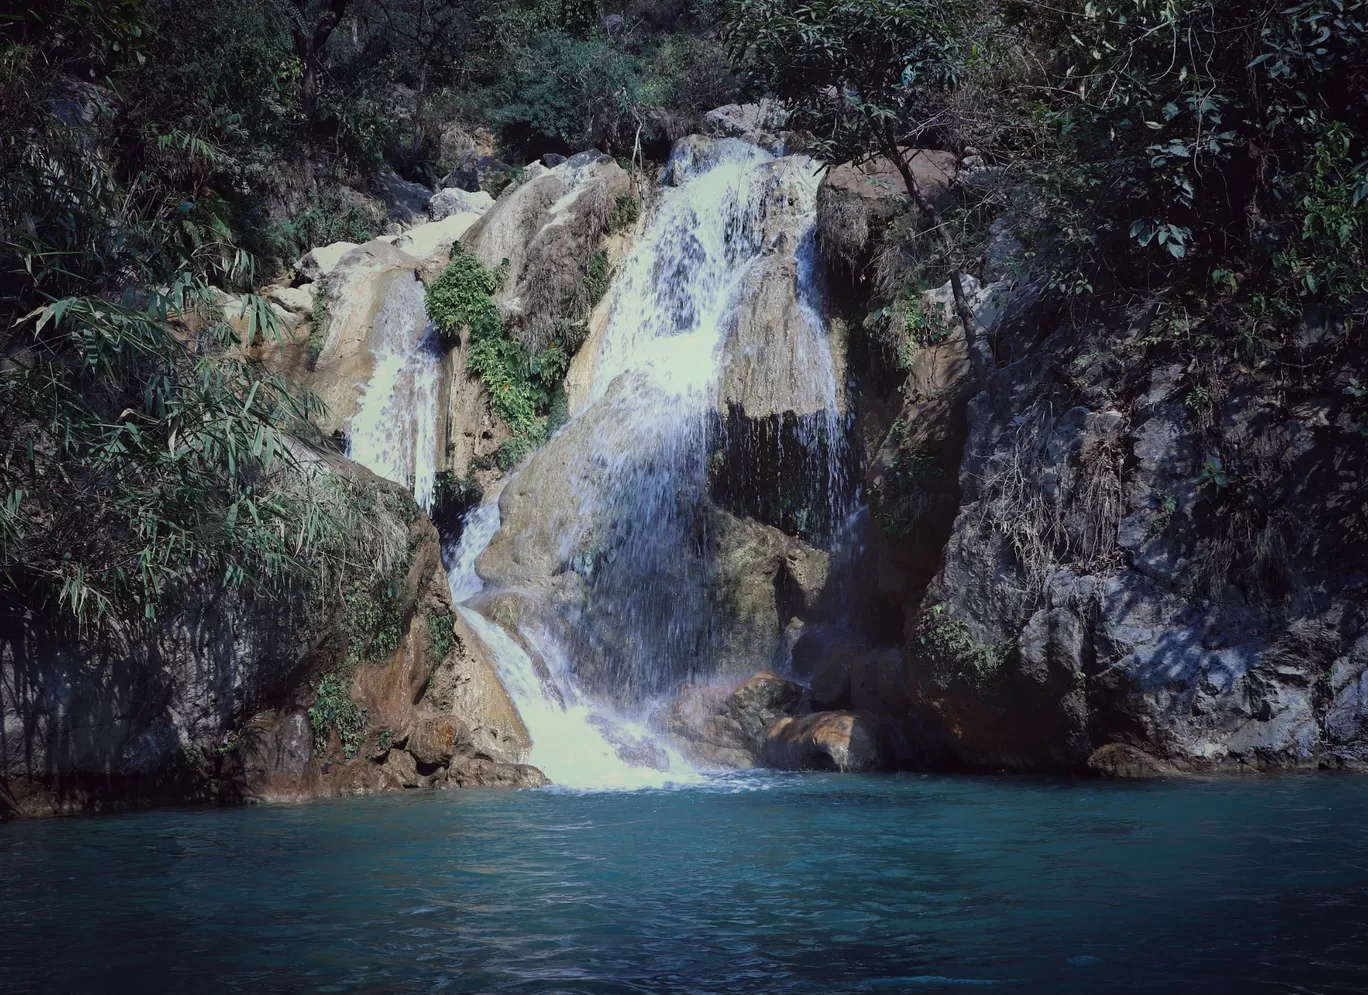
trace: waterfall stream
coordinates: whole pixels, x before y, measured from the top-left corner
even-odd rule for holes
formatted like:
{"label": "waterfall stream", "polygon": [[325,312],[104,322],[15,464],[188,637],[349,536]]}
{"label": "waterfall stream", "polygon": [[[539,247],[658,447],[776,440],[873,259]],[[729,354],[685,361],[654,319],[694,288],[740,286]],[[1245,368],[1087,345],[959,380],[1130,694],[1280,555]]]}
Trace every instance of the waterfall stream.
{"label": "waterfall stream", "polygon": [[423,284],[416,279],[396,279],[389,287],[374,320],[372,336],[374,371],[348,427],[347,456],[383,477],[411,487],[416,501],[425,511],[431,511],[436,476],[438,405],[442,353],[426,311]]}
{"label": "waterfall stream", "polygon": [[[629,788],[698,779],[700,773],[647,728],[651,707],[682,681],[714,678],[716,597],[710,546],[720,512],[710,496],[720,488],[741,496],[765,486],[749,466],[726,466],[728,444],[745,459],[760,448],[775,467],[790,463],[815,484],[803,499],[829,527],[850,511],[834,451],[844,445],[841,381],[822,317],[813,246],[818,171],[809,158],[777,158],[736,139],[695,139],[680,143],[646,228],[619,267],[606,301],[607,320],[583,348],[590,370],[571,390],[570,422],[506,482],[503,498],[541,503],[518,524],[502,518],[494,497],[467,515],[459,541],[445,552],[453,603],[488,651],[531,736],[530,761],[559,785],[582,788]],[[430,339],[409,333],[376,334],[376,371],[352,423],[351,454],[388,478],[411,481],[420,503],[430,504],[437,368]],[[531,541],[507,529],[535,530],[543,558],[563,565],[513,580],[478,565],[502,543]],[[756,317],[745,310],[765,287],[780,287],[781,315]],[[392,328],[412,326],[410,292],[396,292]],[[524,607],[513,621],[488,606],[501,595]]]}

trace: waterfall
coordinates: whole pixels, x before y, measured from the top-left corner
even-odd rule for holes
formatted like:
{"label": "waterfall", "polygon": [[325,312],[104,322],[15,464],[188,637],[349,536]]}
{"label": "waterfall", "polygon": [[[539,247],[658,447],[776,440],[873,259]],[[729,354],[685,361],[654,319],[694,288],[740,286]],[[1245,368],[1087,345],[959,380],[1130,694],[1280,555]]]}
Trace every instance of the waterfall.
{"label": "waterfall", "polygon": [[373,322],[372,341],[374,372],[361,397],[358,408],[348,425],[347,457],[383,477],[412,488],[415,500],[425,511],[431,511],[436,475],[438,408],[442,352],[431,323],[426,315],[423,284],[416,279],[398,278],[391,283]]}
{"label": "waterfall", "polygon": [[[453,599],[490,654],[533,739],[531,761],[557,783],[574,787],[627,787],[692,779],[698,773],[650,733],[644,720],[654,702],[684,680],[712,676],[712,565],[708,549],[711,500],[727,450],[764,449],[774,475],[790,463],[816,482],[807,500],[832,531],[850,507],[840,456],[848,423],[841,409],[841,380],[822,317],[813,238],[818,171],[811,159],[778,159],[741,140],[700,140],[681,142],[667,171],[672,184],[663,189],[644,233],[620,267],[605,303],[609,320],[584,348],[593,370],[572,401],[570,422],[507,484],[519,501],[530,488],[544,495],[553,512],[533,514],[525,527],[564,564],[544,577],[504,578],[504,589],[541,612],[502,628],[478,610],[490,595],[474,566],[486,552],[521,566],[531,558],[497,551],[498,544],[518,541],[492,499],[468,515],[460,542],[447,555]],[[745,307],[758,282],[776,271],[794,306],[781,343],[742,340]],[[787,390],[759,422],[745,409],[767,407],[752,388],[759,369]],[[543,466],[538,457],[559,451],[562,457]]]}
{"label": "waterfall", "polygon": [[556,784],[583,789],[661,787],[665,784],[696,780],[698,776],[676,753],[655,743],[654,735],[640,725],[598,708],[582,692],[563,653],[553,640],[534,630],[525,634],[548,664],[554,690],[547,687],[527,650],[496,624],[465,603],[485,586],[473,567],[476,559],[500,526],[496,494],[466,516],[459,541],[446,553],[452,597],[460,614],[493,657],[501,681],[516,706],[533,740],[528,760]]}

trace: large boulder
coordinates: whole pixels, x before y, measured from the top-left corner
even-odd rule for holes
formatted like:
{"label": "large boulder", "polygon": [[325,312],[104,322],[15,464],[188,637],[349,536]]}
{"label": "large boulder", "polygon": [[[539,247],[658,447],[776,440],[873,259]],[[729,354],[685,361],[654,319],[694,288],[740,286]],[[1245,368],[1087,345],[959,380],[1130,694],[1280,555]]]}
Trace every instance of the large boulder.
{"label": "large boulder", "polygon": [[384,170],[377,174],[373,180],[372,191],[381,202],[391,223],[403,228],[428,221],[427,207],[433,196],[433,191],[421,184],[406,180],[391,170]]}
{"label": "large boulder", "polygon": [[451,621],[455,642],[451,653],[434,674],[426,698],[433,709],[444,712],[468,730],[471,755],[506,764],[525,764],[531,748],[530,736],[512,700],[499,680],[488,649],[472,629],[464,616],[459,611]]}
{"label": "large boulder", "polygon": [[423,287],[418,277],[419,260],[388,243],[376,240],[345,251],[322,284],[321,327],[314,327],[313,337],[321,343],[312,371],[301,371],[306,383],[328,407],[319,423],[324,432],[340,431],[355,411],[373,371],[373,345],[379,335],[416,342],[428,329]]}
{"label": "large boulder", "polygon": [[761,761],[767,766],[792,770],[831,770],[843,772],[861,772],[887,769],[890,765],[890,756],[882,743],[876,720],[866,714],[845,711],[841,712],[819,712],[801,716],[780,718],[768,727],[760,752]]}
{"label": "large boulder", "polygon": [[432,221],[440,221],[455,214],[468,214],[483,215],[494,203],[494,198],[484,191],[472,192],[452,187],[438,191],[430,200],[427,209]]}
{"label": "large boulder", "polygon": [[550,169],[539,163],[528,166],[520,182],[506,190],[463,239],[462,246],[490,269],[506,265],[504,286],[496,298],[523,343],[535,354],[555,335],[557,323],[587,311],[593,302],[584,297],[590,263],[608,233],[619,198],[633,196],[630,175],[610,157],[594,152],[580,153]]}
{"label": "large boulder", "polygon": [[752,750],[760,747],[769,724],[784,716],[791,716],[806,710],[807,702],[806,688],[769,670],[759,672],[741,684],[730,696],[727,702],[727,708],[736,721]]}

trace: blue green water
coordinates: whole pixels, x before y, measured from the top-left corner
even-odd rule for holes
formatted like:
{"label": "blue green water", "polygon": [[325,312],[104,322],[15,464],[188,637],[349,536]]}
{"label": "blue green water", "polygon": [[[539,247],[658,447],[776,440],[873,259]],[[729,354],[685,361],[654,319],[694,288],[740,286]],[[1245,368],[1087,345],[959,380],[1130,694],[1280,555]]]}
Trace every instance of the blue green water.
{"label": "blue green water", "polygon": [[0,992],[937,992],[989,986],[1005,992],[1364,992],[1368,984],[1368,779],[1326,776],[1135,784],[1017,778],[758,774],[703,787],[624,794],[464,791],[249,809],[167,810],[113,817],[0,825]]}

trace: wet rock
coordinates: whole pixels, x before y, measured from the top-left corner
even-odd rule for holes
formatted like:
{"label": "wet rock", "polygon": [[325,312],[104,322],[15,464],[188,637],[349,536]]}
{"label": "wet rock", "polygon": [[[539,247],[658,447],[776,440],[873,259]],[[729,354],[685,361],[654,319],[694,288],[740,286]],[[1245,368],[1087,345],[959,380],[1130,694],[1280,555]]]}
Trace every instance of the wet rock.
{"label": "wet rock", "polygon": [[715,586],[713,592],[718,674],[737,680],[762,660],[774,667],[784,667],[785,631],[794,618],[814,618],[820,610],[820,601],[830,567],[829,555],[754,519],[742,518],[715,511],[711,533],[715,538]]}
{"label": "wet rock", "polygon": [[669,736],[691,762],[702,765],[744,769],[755,766],[755,760],[748,737],[729,707],[730,693],[724,688],[686,683],[679,688],[674,698],[651,717],[651,727]]}
{"label": "wet rock", "polygon": [[471,753],[501,763],[518,764],[526,762],[531,746],[530,736],[514,704],[499,680],[488,650],[462,617],[457,613],[453,623],[454,644],[452,651],[432,675],[431,685],[424,699],[429,707],[446,712],[469,731]]}
{"label": "wet rock", "polygon": [[373,372],[373,343],[377,335],[394,334],[416,341],[426,333],[427,320],[423,302],[423,288],[417,277],[419,260],[385,242],[374,241],[346,251],[329,273],[323,285],[323,319],[312,335],[323,342],[312,371],[300,370],[297,375],[327,404],[327,413],[318,420],[325,434],[342,430],[355,411]]}
{"label": "wet rock", "polygon": [[761,762],[766,766],[796,770],[833,770],[843,772],[857,772],[887,769],[892,760],[881,742],[876,719],[863,713],[837,711],[815,713],[797,717],[781,717],[768,727],[760,753]]}
{"label": "wet rock", "polygon": [[801,685],[783,678],[771,671],[761,671],[740,685],[728,698],[727,709],[736,720],[752,751],[759,747],[769,724],[782,716],[791,716],[803,711],[807,705],[805,689]]}
{"label": "wet rock", "polygon": [[525,764],[502,763],[478,757],[459,757],[454,759],[448,770],[445,786],[465,788],[536,788],[549,786],[550,782],[542,772],[535,767]]}
{"label": "wet rock", "polygon": [[450,715],[424,714],[420,715],[408,734],[405,747],[418,763],[426,765],[447,765],[456,754],[470,749],[472,744],[469,731],[461,721]]}
{"label": "wet rock", "polygon": [[1180,773],[1172,767],[1137,748],[1126,744],[1112,743],[1099,748],[1088,757],[1087,768],[1092,772],[1105,777],[1124,779],[1144,779],[1170,776]]}

